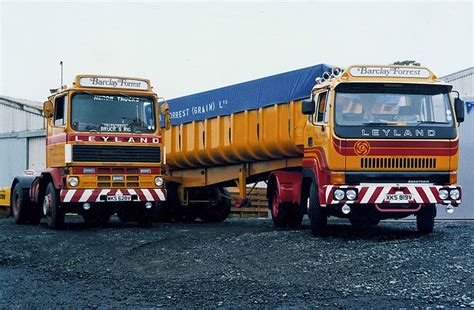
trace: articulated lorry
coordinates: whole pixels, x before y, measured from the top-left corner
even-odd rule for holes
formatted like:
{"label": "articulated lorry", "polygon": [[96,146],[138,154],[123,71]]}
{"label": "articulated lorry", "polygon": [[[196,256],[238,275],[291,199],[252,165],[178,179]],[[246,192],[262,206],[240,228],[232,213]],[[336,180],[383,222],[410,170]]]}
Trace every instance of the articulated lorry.
{"label": "articulated lorry", "polygon": [[165,139],[170,197],[180,197],[170,207],[180,206],[183,211],[177,213],[190,219],[200,217],[206,220],[222,220],[227,217],[230,206],[229,196],[224,187],[237,185],[240,192],[240,203],[247,204],[247,184],[262,181],[266,181],[269,208],[275,225],[296,227],[301,224],[304,214],[308,214],[313,235],[325,232],[328,217],[333,216],[349,219],[353,225],[376,225],[381,219],[398,218],[416,215],[418,230],[423,233],[432,233],[437,205],[445,205],[448,213],[461,204],[461,187],[457,185],[458,149],[458,124],[464,120],[463,102],[451,93],[451,86],[442,82],[426,67],[364,65],[350,66],[345,70],[320,64],[306,68],[175,99],[169,101],[172,127],[165,134]]}
{"label": "articulated lorry", "polygon": [[[150,225],[159,204],[165,201],[167,195],[162,175],[163,142],[161,136],[162,132],[157,121],[159,116],[157,94],[153,91],[149,80],[136,78],[127,78],[110,76],[78,75],[71,88],[63,87],[53,91],[51,95],[44,104],[44,116],[46,120],[46,169],[39,171],[26,171],[24,175],[14,178],[11,187],[11,212],[17,224],[37,224],[44,216],[47,220],[47,225],[52,228],[60,227],[64,221],[66,213],[81,214],[86,222],[94,225],[106,223],[115,211],[121,219],[135,221],[144,226]],[[166,115],[165,104],[163,110]]]}

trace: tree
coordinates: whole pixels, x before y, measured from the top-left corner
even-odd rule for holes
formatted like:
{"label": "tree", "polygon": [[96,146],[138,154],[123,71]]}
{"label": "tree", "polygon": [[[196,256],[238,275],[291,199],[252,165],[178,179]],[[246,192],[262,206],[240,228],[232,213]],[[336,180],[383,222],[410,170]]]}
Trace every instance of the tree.
{"label": "tree", "polygon": [[395,62],[391,64],[393,65],[397,65],[414,66],[420,66],[420,63],[415,61],[416,60],[404,60],[402,61],[395,61]]}

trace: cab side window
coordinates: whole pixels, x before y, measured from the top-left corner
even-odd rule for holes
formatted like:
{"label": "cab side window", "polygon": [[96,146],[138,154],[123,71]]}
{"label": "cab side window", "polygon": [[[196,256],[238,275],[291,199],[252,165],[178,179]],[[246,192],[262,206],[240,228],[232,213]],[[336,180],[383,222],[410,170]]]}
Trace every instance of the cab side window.
{"label": "cab side window", "polygon": [[57,126],[61,126],[66,124],[67,120],[67,96],[63,96],[55,99],[55,106],[54,121],[54,125]]}
{"label": "cab side window", "polygon": [[320,123],[328,120],[327,110],[327,104],[328,92],[323,92],[318,95],[316,105],[316,111],[314,120],[316,123]]}

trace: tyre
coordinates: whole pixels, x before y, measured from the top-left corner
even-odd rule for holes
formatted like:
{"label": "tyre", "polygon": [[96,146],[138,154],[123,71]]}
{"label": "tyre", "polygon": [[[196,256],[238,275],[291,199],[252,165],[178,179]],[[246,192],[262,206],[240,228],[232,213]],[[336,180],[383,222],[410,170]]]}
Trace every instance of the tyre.
{"label": "tyre", "polygon": [[59,203],[58,194],[53,184],[54,183],[49,183],[46,188],[42,203],[44,216],[46,217],[48,227],[53,229],[57,229],[62,227],[64,223],[65,214]]}
{"label": "tyre", "polygon": [[269,208],[271,211],[272,219],[274,223],[275,226],[279,227],[283,227],[287,226],[288,222],[287,209],[285,205],[281,203],[278,189],[276,184],[274,184],[271,189],[271,193],[268,200]]}
{"label": "tyre", "polygon": [[230,194],[226,189],[217,187],[213,187],[209,189],[209,203],[199,212],[201,213],[199,217],[206,222],[221,222],[225,220],[228,216],[230,212],[231,207],[231,203]]}
{"label": "tyre", "polygon": [[419,212],[418,212],[416,217],[417,221],[417,231],[423,234],[429,234],[433,232],[434,224],[434,220],[436,216],[436,206],[431,204],[429,205],[423,205]]}
{"label": "tyre", "polygon": [[325,232],[327,224],[327,210],[321,207],[319,201],[317,190],[317,185],[312,184],[310,189],[309,202],[309,214],[310,221],[311,233],[316,236],[321,235]]}
{"label": "tyre", "polygon": [[14,188],[11,197],[11,212],[15,223],[18,224],[26,224],[28,221],[28,205],[24,198],[23,191],[23,189],[19,183],[17,183]]}

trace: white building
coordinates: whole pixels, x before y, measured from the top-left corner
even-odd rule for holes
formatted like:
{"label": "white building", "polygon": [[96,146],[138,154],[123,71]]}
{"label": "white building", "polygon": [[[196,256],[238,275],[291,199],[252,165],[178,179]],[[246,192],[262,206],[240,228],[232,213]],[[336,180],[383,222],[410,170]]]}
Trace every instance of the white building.
{"label": "white building", "polygon": [[12,179],[17,175],[21,175],[25,169],[31,169],[38,170],[45,168],[45,142],[44,119],[42,115],[42,103],[33,101],[8,97],[4,96],[0,96],[0,187],[10,186]]}
{"label": "white building", "polygon": [[474,82],[473,78],[474,72],[474,67],[466,69],[440,78],[448,83],[453,85],[453,89],[459,92],[461,99],[465,101],[465,120],[459,128],[460,136],[460,158],[458,174],[458,183],[463,186],[462,206],[456,210],[455,214],[451,215],[446,218],[453,218],[474,219],[474,166],[471,155],[474,154]]}

